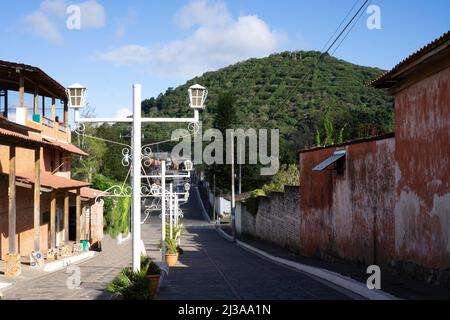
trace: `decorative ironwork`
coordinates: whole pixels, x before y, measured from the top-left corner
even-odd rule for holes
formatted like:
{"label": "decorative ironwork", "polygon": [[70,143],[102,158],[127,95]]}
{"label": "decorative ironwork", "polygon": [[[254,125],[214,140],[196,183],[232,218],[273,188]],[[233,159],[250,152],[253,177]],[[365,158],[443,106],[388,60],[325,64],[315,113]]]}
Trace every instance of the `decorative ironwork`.
{"label": "decorative ironwork", "polygon": [[125,168],[126,167],[130,166],[132,158],[132,155],[131,148],[127,148],[127,147],[122,149],[122,156],[123,156],[122,160],[122,164]]}
{"label": "decorative ironwork", "polygon": [[95,202],[98,202],[100,198],[104,198],[113,197],[122,198],[127,197],[131,198],[132,194],[132,190],[131,186],[125,184],[123,185],[115,185],[109,188],[101,193],[95,198]]}

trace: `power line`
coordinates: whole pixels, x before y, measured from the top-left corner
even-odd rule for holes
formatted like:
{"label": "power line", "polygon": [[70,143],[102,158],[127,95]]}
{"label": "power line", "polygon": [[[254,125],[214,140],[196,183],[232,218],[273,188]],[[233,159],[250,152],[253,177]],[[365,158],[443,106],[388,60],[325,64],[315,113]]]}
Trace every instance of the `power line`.
{"label": "power line", "polygon": [[[336,52],[345,40],[356,25],[358,23],[365,11],[364,9],[363,11],[361,11],[358,17],[350,28],[340,42],[337,47],[333,50],[332,55]],[[366,9],[370,4],[372,1],[373,0],[368,0],[366,6],[365,5]]]}
{"label": "power line", "polygon": [[[365,0],[364,2],[350,20],[331,44],[326,51],[321,53],[309,72],[305,74],[289,92],[286,97],[275,111],[269,116],[269,120],[275,116],[278,112],[282,111],[286,103],[292,96],[299,87],[315,70],[323,58],[331,49],[347,30],[357,16],[358,18],[357,22],[360,18],[362,14],[363,10],[369,2],[369,0]],[[324,49],[344,23],[357,4],[361,0],[357,0],[353,5],[349,11],[336,30],[324,46]],[[356,23],[355,23],[347,33],[338,46],[335,50],[336,51],[346,38]]]}

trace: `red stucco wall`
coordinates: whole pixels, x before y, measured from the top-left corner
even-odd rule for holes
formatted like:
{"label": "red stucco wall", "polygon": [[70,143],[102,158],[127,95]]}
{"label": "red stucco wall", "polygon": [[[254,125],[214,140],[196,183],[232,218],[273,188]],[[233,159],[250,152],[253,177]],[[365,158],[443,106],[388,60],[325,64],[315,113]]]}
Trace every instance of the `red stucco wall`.
{"label": "red stucco wall", "polygon": [[362,263],[377,263],[382,264],[391,262],[393,258],[395,249],[394,232],[394,218],[393,213],[395,196],[394,187],[395,176],[394,157],[394,137],[382,140],[365,142],[344,146],[347,151],[345,173],[340,177],[335,170],[327,170],[320,172],[315,172],[311,169],[334,153],[335,148],[321,149],[300,154],[300,181],[301,185],[300,206],[300,245],[302,254],[321,256],[331,256]]}
{"label": "red stucco wall", "polygon": [[425,267],[446,268],[450,267],[450,89],[450,67],[396,94],[396,159],[397,163],[396,174],[396,204],[395,208],[396,244],[399,259],[406,261],[412,261]]}

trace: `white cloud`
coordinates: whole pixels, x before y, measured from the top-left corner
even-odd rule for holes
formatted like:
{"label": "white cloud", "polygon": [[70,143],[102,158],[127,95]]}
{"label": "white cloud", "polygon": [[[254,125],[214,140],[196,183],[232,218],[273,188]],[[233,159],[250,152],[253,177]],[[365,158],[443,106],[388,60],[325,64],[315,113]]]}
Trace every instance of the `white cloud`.
{"label": "white cloud", "polygon": [[184,7],[175,17],[175,22],[179,25],[185,28],[189,28],[196,25],[207,26],[216,26],[225,25],[231,22],[232,18],[227,8],[225,3],[221,2],[210,3],[206,0],[200,0],[198,1],[194,1]]}
{"label": "white cloud", "polygon": [[151,50],[147,47],[136,45],[126,45],[110,51],[105,53],[98,54],[97,57],[98,59],[112,62],[117,64],[124,65],[132,65],[143,64],[148,63],[152,61],[152,57]]}
{"label": "white cloud", "polygon": [[40,11],[36,11],[24,17],[24,21],[26,26],[29,31],[33,33],[37,36],[45,39],[55,44],[60,45],[63,43],[63,38],[61,33],[58,29],[57,25],[46,15]]}
{"label": "white cloud", "polygon": [[153,46],[147,46],[132,44],[113,49],[107,52],[96,54],[95,58],[119,65],[138,65],[163,77],[188,78],[253,57],[262,57],[274,52],[279,46],[283,39],[281,35],[269,27],[265,22],[255,15],[240,16],[236,20],[232,17],[225,4],[221,2],[212,3],[204,0],[192,2],[185,7],[175,16],[175,20],[181,27],[196,27],[189,36],[181,40]]}
{"label": "white cloud", "polygon": [[[33,12],[23,17],[23,20],[27,31],[37,36],[45,39],[57,45],[62,45],[63,41],[63,37],[62,32],[66,25],[66,18],[68,18],[66,11],[69,4],[64,0],[45,0],[40,3],[39,8]],[[106,15],[104,7],[94,0],[91,0],[76,4],[80,7],[81,13],[81,29],[98,28],[102,28],[106,23]]]}
{"label": "white cloud", "polygon": [[134,22],[137,18],[137,14],[136,10],[129,8],[127,14],[124,18],[120,20],[116,29],[115,36],[119,39],[124,37],[125,36],[127,27]]}
{"label": "white cloud", "polygon": [[131,116],[133,113],[130,109],[126,108],[122,108],[117,110],[116,110],[113,115],[113,118],[125,118]]}
{"label": "white cloud", "polygon": [[106,13],[104,7],[98,3],[94,0],[90,0],[79,4],[81,11],[81,29],[96,28],[101,28],[105,26],[106,22]]}

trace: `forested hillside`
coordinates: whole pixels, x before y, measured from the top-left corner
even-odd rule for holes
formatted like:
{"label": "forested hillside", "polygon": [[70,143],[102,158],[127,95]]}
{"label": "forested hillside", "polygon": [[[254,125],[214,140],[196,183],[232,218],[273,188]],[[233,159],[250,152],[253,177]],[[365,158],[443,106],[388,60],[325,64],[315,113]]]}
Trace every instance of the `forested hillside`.
{"label": "forested hillside", "polygon": [[324,114],[328,111],[336,131],[345,126],[344,135],[345,140],[388,132],[393,129],[393,100],[382,91],[368,87],[366,83],[382,74],[383,70],[355,65],[326,55],[315,70],[313,74],[304,81],[300,81],[312,68],[321,53],[312,51],[299,51],[275,54],[263,59],[251,59],[193,79],[181,86],[174,89],[170,88],[164,93],[155,98],[146,99],[143,103],[143,112],[147,114],[155,114],[176,116],[189,115],[187,92],[189,85],[200,83],[208,88],[209,95],[206,103],[207,107],[201,116],[204,128],[211,127],[216,109],[218,95],[222,92],[229,92],[234,98],[238,113],[236,127],[245,128],[279,128],[282,138],[282,156],[285,163],[296,162],[296,150],[315,144],[316,129],[323,131],[322,126]]}
{"label": "forested hillside", "polygon": [[[280,150],[283,164],[296,164],[298,155],[296,151],[316,144],[317,130],[321,136],[325,134],[324,123],[332,124],[335,136],[344,135],[339,139],[348,140],[393,131],[393,100],[385,92],[368,87],[368,83],[381,74],[383,70],[356,65],[325,55],[311,76],[302,81],[316,62],[321,53],[312,51],[299,51],[295,52],[285,52],[260,59],[251,59],[213,72],[209,72],[176,88],[170,88],[164,93],[155,98],[145,99],[142,104],[143,113],[149,116],[169,116],[173,117],[190,116],[187,88],[196,83],[206,86],[209,92],[205,110],[200,113],[204,130],[212,126],[217,109],[218,96],[225,92],[229,93],[233,98],[237,114],[233,127],[244,128],[255,128],[280,129]],[[126,174],[126,169],[121,166],[121,147],[109,145],[103,142],[91,143],[89,138],[82,140],[84,148],[94,153],[94,157],[89,160],[90,174],[101,173],[111,178],[122,180]],[[89,128],[90,134],[124,143],[129,143],[127,124],[110,126],[106,124],[98,128]],[[143,128],[146,144],[170,138],[171,130],[181,126],[148,124]],[[86,165],[73,168],[79,178],[87,178]],[[170,150],[171,144],[161,144],[153,150]]]}

